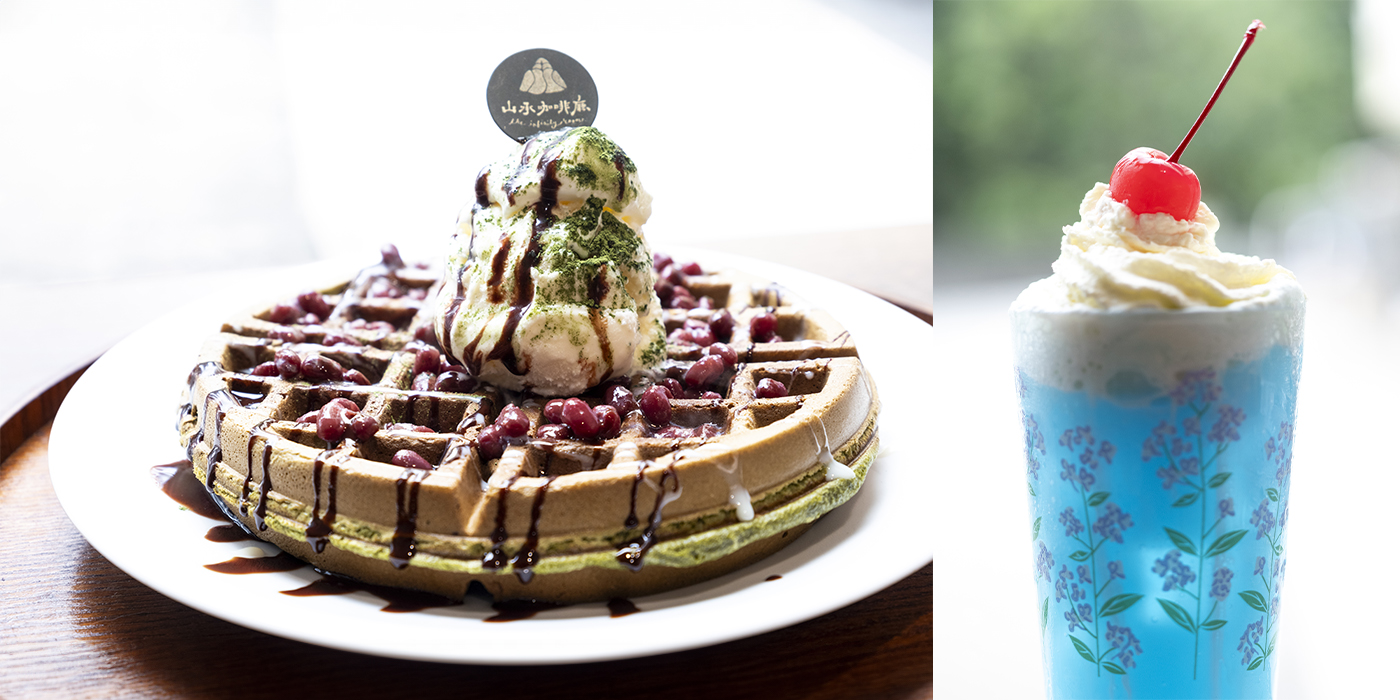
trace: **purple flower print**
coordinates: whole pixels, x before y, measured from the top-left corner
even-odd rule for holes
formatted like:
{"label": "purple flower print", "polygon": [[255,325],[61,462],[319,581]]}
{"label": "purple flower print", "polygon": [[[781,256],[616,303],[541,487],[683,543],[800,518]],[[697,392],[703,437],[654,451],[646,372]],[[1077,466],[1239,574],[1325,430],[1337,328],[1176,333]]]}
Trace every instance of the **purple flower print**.
{"label": "purple flower print", "polygon": [[1077,568],[1078,581],[1081,583],[1092,583],[1092,578],[1089,567],[1085,565],[1079,565]]}
{"label": "purple flower print", "polygon": [[1094,532],[1107,539],[1111,539],[1120,544],[1124,542],[1122,532],[1133,525],[1130,514],[1122,511],[1116,504],[1106,503],[1103,507],[1103,513],[1093,525]]}
{"label": "purple flower print", "polygon": [[1078,617],[1083,621],[1087,623],[1093,621],[1093,610],[1092,605],[1086,604],[1081,604],[1076,608]]}
{"label": "purple flower print", "polygon": [[[1055,583],[1055,601],[1059,603],[1062,599],[1069,598],[1074,601],[1070,587],[1073,580],[1073,574],[1068,571],[1067,565],[1062,565],[1061,569],[1057,576]],[[1074,593],[1078,593],[1078,587],[1074,586]]]}
{"label": "purple flower print", "polygon": [[1218,443],[1231,442],[1240,440],[1238,429],[1245,419],[1245,415],[1242,409],[1237,408],[1226,405],[1221,405],[1218,410],[1218,419],[1207,436],[1210,441]]}
{"label": "purple flower print", "polygon": [[1074,514],[1073,508],[1067,507],[1059,516],[1059,522],[1066,527],[1066,537],[1074,537],[1084,531],[1084,525]]}
{"label": "purple flower print", "polygon": [[1109,441],[1102,441],[1097,455],[1109,463],[1112,463],[1113,458],[1116,454],[1116,449]]}
{"label": "purple flower print", "polygon": [[1081,621],[1073,610],[1065,611],[1063,615],[1068,624],[1068,632],[1074,632],[1077,627],[1083,627],[1087,630],[1087,626]]}
{"label": "purple flower print", "polygon": [[1228,598],[1231,588],[1231,580],[1233,576],[1233,572],[1228,568],[1222,567],[1214,572],[1213,580],[1210,591],[1210,596],[1216,600],[1222,602]]}
{"label": "purple flower print", "polygon": [[1256,645],[1263,634],[1265,621],[1262,616],[1260,619],[1249,624],[1244,632],[1241,636],[1237,650],[1243,652],[1242,665],[1248,665],[1257,652]]}
{"label": "purple flower print", "polygon": [[1182,459],[1180,463],[1182,472],[1187,475],[1192,476],[1199,474],[1199,460],[1195,457],[1189,457]]}
{"label": "purple flower print", "polygon": [[1152,432],[1151,436],[1143,442],[1142,461],[1149,461],[1154,457],[1162,456],[1167,437],[1175,434],[1175,427],[1163,420]]}
{"label": "purple flower print", "polygon": [[1033,415],[1026,412],[1023,416],[1023,424],[1025,432],[1025,450],[1028,474],[1032,480],[1038,481],[1038,472],[1041,465],[1035,454],[1045,455],[1046,451],[1044,438]]}
{"label": "purple flower print", "polygon": [[1170,591],[1178,587],[1182,588],[1196,579],[1196,575],[1188,565],[1181,561],[1182,552],[1178,550],[1173,550],[1161,559],[1156,560],[1152,570],[1155,573],[1164,578],[1163,592]]}
{"label": "purple flower print", "polygon": [[1092,473],[1083,468],[1079,470],[1077,480],[1086,491],[1092,487],[1096,481],[1096,479]]}
{"label": "purple flower print", "polygon": [[1110,578],[1125,578],[1125,574],[1122,562],[1120,561],[1108,561],[1107,567]]}
{"label": "purple flower print", "polygon": [[1130,628],[1126,626],[1118,626],[1110,621],[1106,627],[1105,639],[1111,646],[1119,651],[1117,658],[1124,668],[1132,668],[1136,666],[1134,656],[1142,653],[1140,642],[1133,634]]}
{"label": "purple flower print", "polygon": [[1267,567],[1267,562],[1265,558],[1261,556],[1257,558],[1255,568],[1253,574],[1256,575],[1262,575]]}
{"label": "purple flower print", "polygon": [[1223,498],[1217,504],[1218,518],[1222,519],[1226,517],[1235,515],[1232,498]]}
{"label": "purple flower print", "polygon": [[1173,457],[1178,457],[1188,452],[1190,448],[1190,444],[1182,439],[1175,437],[1171,438],[1170,451]]}
{"label": "purple flower print", "polygon": [[1042,540],[1039,544],[1039,550],[1036,557],[1035,566],[1037,574],[1037,578],[1044,577],[1047,581],[1051,580],[1051,574],[1053,570],[1054,560],[1045,543]]}
{"label": "purple flower print", "polygon": [[1194,371],[1185,371],[1178,373],[1178,385],[1169,395],[1176,406],[1183,406],[1196,402],[1203,404],[1212,403],[1218,399],[1222,390],[1220,385],[1216,382],[1216,376],[1213,367]]}
{"label": "purple flower print", "polygon": [[1183,481],[1181,471],[1175,467],[1160,467],[1156,473],[1157,477],[1163,480],[1163,489],[1171,489],[1173,485],[1179,481]]}
{"label": "purple flower print", "polygon": [[1250,519],[1250,523],[1257,526],[1256,540],[1265,538],[1270,535],[1276,523],[1276,519],[1266,498],[1253,513]]}
{"label": "purple flower print", "polygon": [[1188,437],[1200,436],[1200,423],[1199,418],[1192,416],[1188,416],[1182,421],[1183,429],[1183,434]]}

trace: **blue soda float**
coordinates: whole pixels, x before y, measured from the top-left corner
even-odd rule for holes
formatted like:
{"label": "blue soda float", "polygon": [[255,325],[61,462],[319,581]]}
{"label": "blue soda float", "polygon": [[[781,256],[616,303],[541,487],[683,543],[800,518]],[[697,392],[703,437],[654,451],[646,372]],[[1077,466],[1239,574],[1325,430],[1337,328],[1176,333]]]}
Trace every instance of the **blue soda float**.
{"label": "blue soda float", "polygon": [[1218,221],[1200,199],[1199,180],[1178,159],[1261,26],[1256,20],[1202,115],[1172,156],[1137,148],[1117,164],[1109,186],[1098,185],[1083,199],[1080,222],[1067,227],[1053,276],[1031,285],[1011,308],[1018,387],[1022,408],[1033,558],[1047,695],[1054,698],[1269,698],[1273,696],[1282,583],[1286,569],[1286,535],[1297,387],[1301,364],[1304,295],[1292,274],[1269,260],[1223,253],[1213,244]]}

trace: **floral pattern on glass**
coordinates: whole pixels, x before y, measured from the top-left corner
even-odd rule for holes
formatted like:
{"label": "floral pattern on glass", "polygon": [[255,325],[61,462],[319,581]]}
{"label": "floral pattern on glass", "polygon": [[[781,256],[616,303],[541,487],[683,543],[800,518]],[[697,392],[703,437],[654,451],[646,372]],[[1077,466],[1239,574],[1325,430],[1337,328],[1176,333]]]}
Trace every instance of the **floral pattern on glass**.
{"label": "floral pattern on glass", "polygon": [[[1174,549],[1154,562],[1153,572],[1163,579],[1162,592],[1177,595],[1157,597],[1157,602],[1172,621],[1193,636],[1192,679],[1198,676],[1201,632],[1220,629],[1228,623],[1222,617],[1234,574],[1228,567],[1216,567],[1210,575],[1210,588],[1206,588],[1206,579],[1196,572],[1206,572],[1208,562],[1234,548],[1249,531],[1239,529],[1226,531],[1225,522],[1236,515],[1233,498],[1217,498],[1212,506],[1212,495],[1231,478],[1231,473],[1220,468],[1221,458],[1240,437],[1239,429],[1247,417],[1241,408],[1218,402],[1224,390],[1213,368],[1179,373],[1177,385],[1169,394],[1177,422],[1162,421],[1142,443],[1142,462],[1159,465],[1155,472],[1165,489],[1175,496],[1170,507],[1199,509],[1199,526],[1192,535],[1169,528],[1163,528]],[[1194,570],[1184,557],[1194,557]],[[1211,423],[1203,434],[1202,426]]]}
{"label": "floral pattern on glass", "polygon": [[1277,635],[1280,593],[1286,567],[1282,542],[1288,517],[1288,498],[1293,450],[1293,425],[1286,421],[1280,423],[1278,433],[1270,437],[1265,444],[1265,457],[1276,466],[1274,484],[1265,489],[1264,498],[1249,516],[1256,540],[1267,540],[1269,556],[1256,558],[1253,575],[1260,579],[1263,590],[1240,591],[1239,596],[1249,607],[1262,614],[1259,619],[1250,623],[1240,638],[1237,650],[1241,652],[1241,663],[1249,670],[1261,669],[1267,672],[1268,658],[1273,654]]}

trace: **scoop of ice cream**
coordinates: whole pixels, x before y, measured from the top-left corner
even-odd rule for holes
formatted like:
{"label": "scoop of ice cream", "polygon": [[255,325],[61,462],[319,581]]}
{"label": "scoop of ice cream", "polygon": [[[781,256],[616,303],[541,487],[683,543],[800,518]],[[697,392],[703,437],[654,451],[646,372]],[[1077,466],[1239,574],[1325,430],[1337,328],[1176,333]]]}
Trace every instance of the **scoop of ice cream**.
{"label": "scoop of ice cream", "polygon": [[1047,309],[1084,307],[1111,310],[1142,308],[1174,309],[1236,306],[1263,303],[1291,294],[1302,294],[1292,273],[1268,259],[1220,252],[1213,237],[1220,224],[1208,207],[1201,202],[1193,219],[1182,221],[1164,213],[1138,215],[1112,197],[1107,185],[1100,183],[1087,193],[1080,207],[1081,220],[1064,228],[1060,258],[1053,264],[1054,276],[1030,285],[1016,305]]}
{"label": "scoop of ice cream", "polygon": [[538,134],[509,156],[487,166],[476,179],[475,204],[452,238],[447,258],[445,283],[437,299],[436,335],[451,358],[466,365],[483,380],[511,390],[530,390],[545,396],[573,395],[606,380],[657,365],[664,358],[665,340],[661,305],[653,289],[652,256],[640,229],[650,214],[650,197],[642,187],[632,160],[598,129],[586,127]]}

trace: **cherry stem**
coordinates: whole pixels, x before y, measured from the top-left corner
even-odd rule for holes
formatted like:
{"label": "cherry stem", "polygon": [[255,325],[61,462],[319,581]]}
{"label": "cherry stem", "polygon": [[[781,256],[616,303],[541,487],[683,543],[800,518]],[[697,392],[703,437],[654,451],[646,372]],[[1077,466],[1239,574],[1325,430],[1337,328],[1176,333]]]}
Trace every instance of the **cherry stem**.
{"label": "cherry stem", "polygon": [[1169,162],[1176,163],[1196,133],[1198,129],[1210,111],[1244,55],[1251,45],[1256,37],[1258,30],[1267,27],[1259,20],[1254,20],[1248,27],[1241,45],[1226,72],[1203,110],[1186,136],[1169,158]]}

